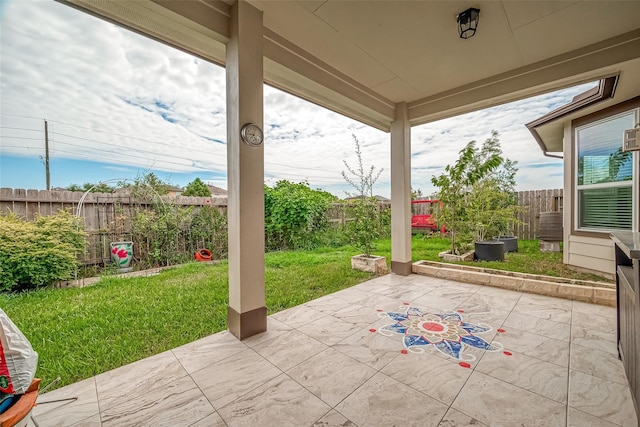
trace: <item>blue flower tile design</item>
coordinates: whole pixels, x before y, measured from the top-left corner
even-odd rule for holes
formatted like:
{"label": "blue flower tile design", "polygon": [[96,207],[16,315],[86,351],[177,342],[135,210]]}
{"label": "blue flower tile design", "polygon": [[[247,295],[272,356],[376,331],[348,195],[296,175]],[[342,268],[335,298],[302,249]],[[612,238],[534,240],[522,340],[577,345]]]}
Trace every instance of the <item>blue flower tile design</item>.
{"label": "blue flower tile design", "polygon": [[386,336],[401,335],[404,348],[412,352],[422,352],[430,346],[445,355],[463,361],[473,361],[477,358],[473,354],[465,353],[466,348],[470,348],[494,352],[503,350],[503,345],[495,342],[491,343],[476,334],[492,331],[492,327],[482,324],[475,324],[464,321],[460,313],[454,312],[449,312],[442,314],[437,314],[425,312],[416,307],[406,306],[403,312],[382,312],[378,314],[383,318],[387,318],[392,322],[379,329],[380,333]]}

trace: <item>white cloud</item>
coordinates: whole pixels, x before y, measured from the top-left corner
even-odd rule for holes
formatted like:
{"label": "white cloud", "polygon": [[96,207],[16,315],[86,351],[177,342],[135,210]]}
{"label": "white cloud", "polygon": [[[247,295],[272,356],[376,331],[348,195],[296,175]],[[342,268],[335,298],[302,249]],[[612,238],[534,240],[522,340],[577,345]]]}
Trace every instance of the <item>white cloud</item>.
{"label": "white cloud", "polygon": [[[87,159],[120,164],[124,169],[151,168],[173,173],[198,172],[207,177],[226,174],[225,74],[222,68],[52,1],[13,1],[2,2],[1,76],[1,154],[36,156],[41,154],[43,141],[42,118],[49,120],[52,156]],[[342,178],[343,160],[355,167],[356,163],[352,133],[361,142],[364,164],[384,169],[375,192],[388,197],[390,189],[389,134],[377,130],[269,87],[264,86],[265,174],[268,184],[282,178],[297,181],[307,179],[313,187],[320,187],[341,196],[349,188]],[[560,161],[544,157],[524,124],[567,102],[584,88],[575,88],[559,94],[551,94],[412,128],[412,183],[427,195],[434,191],[429,179],[456,159],[458,151],[470,140],[484,141],[494,128],[499,131],[505,155],[519,162],[518,188],[559,188],[562,184]],[[213,184],[226,188],[225,179],[212,178]]]}

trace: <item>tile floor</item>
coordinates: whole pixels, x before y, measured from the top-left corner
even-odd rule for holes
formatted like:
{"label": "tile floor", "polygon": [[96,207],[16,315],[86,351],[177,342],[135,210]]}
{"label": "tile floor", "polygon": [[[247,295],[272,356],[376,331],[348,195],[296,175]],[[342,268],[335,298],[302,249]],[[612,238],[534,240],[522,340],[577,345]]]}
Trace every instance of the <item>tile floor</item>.
{"label": "tile floor", "polygon": [[613,308],[414,275],[406,277],[387,275],[270,316],[267,332],[240,342],[226,331],[43,395],[39,402],[77,395],[77,402],[40,404],[33,412],[38,426],[326,426],[572,426],[638,426],[630,392],[615,347],[615,312]]}

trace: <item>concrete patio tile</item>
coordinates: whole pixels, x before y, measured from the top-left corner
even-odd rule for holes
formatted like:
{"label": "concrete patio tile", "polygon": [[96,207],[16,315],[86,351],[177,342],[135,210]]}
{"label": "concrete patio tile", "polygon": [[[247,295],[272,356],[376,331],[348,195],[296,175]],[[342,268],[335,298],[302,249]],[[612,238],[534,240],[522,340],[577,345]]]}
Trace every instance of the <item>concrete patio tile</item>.
{"label": "concrete patio tile", "polygon": [[293,328],[275,319],[270,315],[267,319],[267,331],[253,336],[246,339],[241,342],[249,347],[256,346],[277,336],[290,331],[294,329]]}
{"label": "concrete patio tile", "polygon": [[411,353],[399,356],[380,371],[392,378],[448,405],[452,403],[473,371],[460,366],[457,359],[441,357],[433,347],[422,353]]}
{"label": "concrete patio tile", "polygon": [[340,298],[352,304],[354,304],[371,296],[373,292],[368,292],[361,290],[356,287],[351,287],[353,288],[348,288],[334,293],[333,296]]}
{"label": "concrete patio tile", "polygon": [[514,328],[541,335],[558,340],[569,342],[570,340],[570,330],[571,328],[569,324],[551,321],[532,316],[512,312],[507,318],[503,324],[503,328]]}
{"label": "concrete patio tile", "polygon": [[100,410],[103,411],[112,407],[131,400],[143,395],[156,388],[165,387],[170,383],[187,375],[186,371],[170,350],[168,351],[101,374],[95,377],[97,393],[100,404]]}
{"label": "concrete patio tile", "polygon": [[482,358],[475,369],[477,371],[537,394],[564,404],[567,402],[567,394],[568,368],[551,363],[516,352],[511,350],[510,355],[506,355],[502,352],[491,353],[487,352]]}
{"label": "concrete patio tile", "polygon": [[192,373],[228,357],[239,353],[248,348],[245,344],[239,341],[228,330],[215,334],[174,349],[172,351],[174,355],[182,365],[188,373]]}
{"label": "concrete patio tile", "polygon": [[509,328],[505,327],[505,332],[497,335],[494,341],[502,344],[505,350],[513,352],[518,352],[528,356],[536,358],[558,365],[565,367],[569,367],[569,362],[570,342],[563,341],[524,331],[514,328]]}
{"label": "concrete patio tile", "polygon": [[313,393],[331,407],[335,406],[376,373],[376,370],[333,349],[329,348],[286,372],[289,376],[305,388]]}
{"label": "concrete patio tile", "polygon": [[522,292],[510,290],[489,286],[482,286],[482,288],[478,290],[478,294],[481,295],[492,296],[500,298],[505,300],[518,301],[523,294]]}
{"label": "concrete patio tile", "polygon": [[325,315],[322,311],[317,310],[311,307],[304,305],[300,305],[279,312],[271,315],[272,318],[281,322],[293,328],[296,328],[312,321],[316,320]]}
{"label": "concrete patio tile", "polygon": [[495,329],[499,328],[504,322],[509,315],[509,311],[493,308],[485,304],[478,304],[468,301],[461,304],[455,310],[462,313],[465,321],[478,324],[479,323],[488,325]]}
{"label": "concrete patio tile", "polygon": [[328,295],[318,299],[310,301],[304,304],[305,306],[310,307],[327,314],[331,314],[337,311],[352,305],[352,303],[340,298],[336,297],[332,295]]}
{"label": "concrete patio tile", "polygon": [[[506,294],[507,298],[501,297],[499,293],[487,294],[480,290],[471,296],[460,305],[467,306],[486,306],[492,309],[497,309],[510,312],[516,304],[518,300],[510,297],[510,294]],[[500,292],[507,292],[509,291],[500,290]]]}
{"label": "concrete patio tile", "polygon": [[344,354],[364,363],[377,370],[381,369],[394,359],[399,356],[401,351],[404,347],[400,340],[396,340],[384,336],[376,332],[372,332],[367,330],[356,333],[334,345],[333,348]]}
{"label": "concrete patio tile", "polygon": [[627,427],[637,427],[638,420],[637,420],[630,391],[628,386],[602,379],[576,371],[571,370],[569,376],[569,406],[579,410],[595,417],[600,418],[620,426]]}
{"label": "concrete patio tile", "polygon": [[455,300],[430,294],[426,294],[417,299],[411,300],[407,300],[410,306],[417,307],[421,308],[425,306],[438,308],[442,312],[450,312],[455,310],[462,302]]}
{"label": "concrete patio tile", "polygon": [[310,358],[316,354],[325,350],[328,346],[317,340],[297,330],[293,330],[277,336],[254,347],[254,350],[274,365],[283,371],[287,370]]}
{"label": "concrete patio tile", "polygon": [[[43,427],[62,425],[70,425],[82,421],[99,414],[100,411],[96,389],[95,378],[93,377],[43,394],[39,395],[37,401],[38,406],[35,407],[32,414],[38,424]],[[43,403],[56,400],[70,397],[77,397],[78,399],[74,401],[47,403]]]}
{"label": "concrete patio tile", "polygon": [[436,296],[462,303],[468,299],[473,295],[477,293],[477,289],[475,290],[460,289],[459,287],[453,286],[444,285],[428,292],[426,296]]}
{"label": "concrete patio tile", "polygon": [[357,303],[360,305],[375,309],[375,310],[380,309],[384,311],[391,311],[397,309],[401,305],[397,299],[391,298],[384,295],[375,295],[375,294]]}
{"label": "concrete patio tile", "polygon": [[240,426],[283,427],[295,427],[311,425],[328,412],[331,408],[306,389],[301,386],[286,375],[282,374],[219,410],[220,415],[229,427]]}
{"label": "concrete patio tile", "polygon": [[412,281],[417,275],[411,274],[407,276],[403,276],[395,274],[387,274],[370,280],[376,283],[381,284],[399,285],[411,283]]}
{"label": "concrete patio tile", "polygon": [[617,425],[602,419],[593,416],[583,412],[571,407],[568,407],[567,416],[567,427],[586,427],[584,426],[593,427],[618,427]]}
{"label": "concrete patio tile", "polygon": [[357,427],[356,425],[341,414],[334,410],[331,410],[330,412],[314,423],[311,427]]}
{"label": "concrete patio tile", "polygon": [[427,288],[416,289],[414,288],[401,287],[397,287],[385,292],[381,292],[380,294],[388,297],[395,300],[399,303],[410,302],[415,301],[428,293],[431,290]]}
{"label": "concrete patio tile", "polygon": [[570,357],[570,369],[574,370],[606,380],[619,383],[625,385],[629,384],[622,363],[618,358],[618,355],[582,346],[572,343]]}
{"label": "concrete patio tile", "polygon": [[513,312],[551,321],[569,324],[571,324],[571,310],[567,310],[558,308],[542,306],[537,304],[524,303],[520,300],[513,308]]}
{"label": "concrete patio tile", "polygon": [[617,328],[615,311],[607,316],[585,313],[573,310],[572,325],[577,326],[612,334],[616,334],[616,330]]}
{"label": "concrete patio tile", "polygon": [[302,326],[297,330],[329,346],[333,345],[363,329],[361,326],[342,320],[330,315],[326,316]]}
{"label": "concrete patio tile", "polygon": [[216,410],[232,402],[248,392],[260,386],[281,374],[281,371],[254,351],[249,349],[231,358],[221,361],[193,374],[193,379]]}
{"label": "concrete patio tile", "polygon": [[573,325],[571,331],[571,339],[572,343],[613,354],[617,357],[616,334],[599,331]]}
{"label": "concrete patio tile", "polygon": [[71,427],[101,427],[102,425],[101,419],[99,415],[95,415],[93,416],[88,418],[80,421],[77,423],[72,425]]}
{"label": "concrete patio tile", "polygon": [[131,426],[136,425],[163,426],[189,425],[213,413],[214,409],[191,378],[187,376],[171,382],[162,387],[158,387],[144,394],[102,411],[101,418],[103,427]]}
{"label": "concrete patio tile", "polygon": [[350,307],[348,307],[334,313],[333,316],[340,319],[359,326],[364,327],[378,320],[378,312],[373,308],[369,306],[365,306],[358,304],[354,304]]}
{"label": "concrete patio tile", "polygon": [[189,427],[225,427],[227,426],[218,413],[214,412],[214,413],[200,420],[195,423],[190,425]]}
{"label": "concrete patio tile", "polygon": [[382,373],[378,373],[337,406],[335,409],[359,426],[405,426],[436,427],[448,409],[448,406],[397,381]]}
{"label": "concrete patio tile", "polygon": [[435,289],[442,286],[445,286],[451,283],[462,283],[460,282],[455,282],[448,280],[440,278],[414,274],[407,276],[407,283],[403,286],[413,286],[413,290],[431,289]]}
{"label": "concrete patio tile", "polygon": [[450,408],[447,412],[438,426],[439,427],[488,427],[486,424],[482,423],[478,420],[463,413],[454,409]]}
{"label": "concrete patio tile", "polygon": [[607,306],[579,301],[572,301],[573,307],[573,311],[576,312],[591,315],[601,316],[609,318],[615,318],[616,314],[616,308],[614,307]]}
{"label": "concrete patio tile", "polygon": [[521,297],[518,302],[520,303],[540,305],[545,307],[554,308],[571,311],[573,308],[573,301],[566,299],[535,294],[523,293]]}
{"label": "concrete patio tile", "polygon": [[525,427],[529,426],[564,427],[566,420],[566,406],[560,403],[494,378],[476,371],[471,374],[469,379],[456,399],[453,403],[452,407],[490,426],[503,427],[520,426]]}

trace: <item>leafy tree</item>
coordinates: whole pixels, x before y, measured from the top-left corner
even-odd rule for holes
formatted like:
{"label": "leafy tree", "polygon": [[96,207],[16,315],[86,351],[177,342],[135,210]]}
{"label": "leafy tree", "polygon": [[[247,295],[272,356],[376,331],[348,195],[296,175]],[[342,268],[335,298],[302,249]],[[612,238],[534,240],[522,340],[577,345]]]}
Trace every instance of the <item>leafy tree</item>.
{"label": "leafy tree", "polygon": [[[431,181],[439,190],[438,198],[444,203],[441,218],[446,224],[451,233],[452,253],[459,254],[468,249],[474,238],[482,237],[486,233],[488,224],[486,218],[492,216],[497,209],[493,192],[499,193],[501,197],[510,184],[509,178],[514,180],[515,173],[514,169],[515,163],[511,162],[507,163],[508,167],[501,172],[498,172],[500,167],[505,164],[499,142],[499,133],[493,130],[490,136],[479,149],[476,145],[476,141],[469,142],[459,153],[459,157],[453,165],[446,166],[445,172],[438,177],[434,176]],[[501,181],[505,189],[500,189]]]}
{"label": "leafy tree", "polygon": [[287,249],[313,246],[315,234],[326,229],[328,225],[326,214],[330,202],[338,199],[331,194],[321,190],[312,190],[307,182],[295,183],[285,180],[281,180],[276,183],[273,188],[266,186],[264,191],[265,203],[265,233],[267,247],[271,249]]}
{"label": "leafy tree", "polygon": [[171,184],[162,180],[152,172],[148,172],[137,177],[133,181],[133,183],[126,181],[119,183],[119,186],[128,190],[133,198],[139,201],[144,201],[161,202],[160,196],[168,194],[171,187]]}
{"label": "leafy tree", "polygon": [[184,196],[211,197],[211,192],[208,186],[204,182],[199,179],[201,178],[195,178],[194,181],[190,182],[187,186],[182,194]]}
{"label": "leafy tree", "polygon": [[103,182],[100,182],[95,184],[91,183],[85,183],[81,186],[76,184],[69,185],[66,189],[70,191],[86,192],[88,191],[92,192],[109,193],[114,193],[114,188]]}
{"label": "leafy tree", "polygon": [[357,192],[356,194],[357,198],[350,202],[350,209],[353,216],[353,220],[347,223],[346,230],[352,244],[358,248],[364,251],[365,256],[371,256],[371,252],[375,249],[374,242],[381,234],[381,229],[378,218],[378,205],[377,201],[373,196],[373,186],[380,176],[383,170],[381,169],[376,172],[376,168],[372,166],[366,169],[363,164],[361,149],[358,139],[353,135],[358,164],[357,168],[350,167],[348,163],[342,160],[350,175],[342,170],[342,175],[346,182],[350,184]]}

